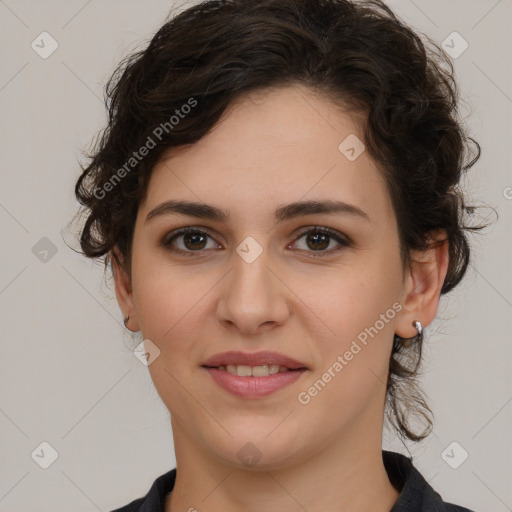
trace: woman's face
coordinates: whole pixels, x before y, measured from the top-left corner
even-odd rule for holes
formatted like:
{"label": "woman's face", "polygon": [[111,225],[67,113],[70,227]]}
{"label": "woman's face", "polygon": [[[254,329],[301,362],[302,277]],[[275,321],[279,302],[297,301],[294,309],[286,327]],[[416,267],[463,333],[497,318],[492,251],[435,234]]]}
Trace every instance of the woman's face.
{"label": "woman's face", "polygon": [[[363,138],[352,118],[307,88],[298,85],[246,96],[232,104],[212,132],[188,149],[172,149],[154,168],[145,202],[139,208],[133,240],[131,289],[129,295],[130,328],[141,331],[150,353],[156,345],[161,353],[148,367],[157,390],[170,412],[177,453],[182,445],[233,466],[249,465],[250,458],[263,468],[288,467],[342,442],[373,439],[380,441],[389,359],[394,333],[401,330],[404,337],[416,334],[402,308],[409,281],[402,267],[396,220],[386,185],[373,161],[357,142]],[[213,377],[224,370],[209,370],[203,365],[214,356],[231,350],[251,354],[268,350],[296,360],[307,369],[293,372],[293,379],[269,392],[277,379],[288,379],[287,373],[262,377],[228,376],[230,391]],[[198,203],[222,212],[224,219],[199,214],[206,208],[191,208],[188,215],[161,207],[168,201]],[[337,211],[323,212],[288,205],[309,202],[341,204]],[[193,227],[198,232],[174,236],[177,229]]]}

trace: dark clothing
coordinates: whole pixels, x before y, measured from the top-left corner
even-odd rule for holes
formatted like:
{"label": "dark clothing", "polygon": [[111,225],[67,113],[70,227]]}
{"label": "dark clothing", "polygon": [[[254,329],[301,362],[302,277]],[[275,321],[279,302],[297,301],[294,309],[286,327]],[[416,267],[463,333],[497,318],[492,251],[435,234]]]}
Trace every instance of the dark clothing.
{"label": "dark clothing", "polygon": [[[413,465],[410,459],[396,452],[383,451],[384,464],[391,483],[401,494],[390,512],[473,512],[466,508],[444,502],[441,497],[427,482]],[[176,476],[176,468],[157,478],[146,496],[135,500],[129,504],[111,512],[165,512],[165,501],[167,496],[173,489]]]}

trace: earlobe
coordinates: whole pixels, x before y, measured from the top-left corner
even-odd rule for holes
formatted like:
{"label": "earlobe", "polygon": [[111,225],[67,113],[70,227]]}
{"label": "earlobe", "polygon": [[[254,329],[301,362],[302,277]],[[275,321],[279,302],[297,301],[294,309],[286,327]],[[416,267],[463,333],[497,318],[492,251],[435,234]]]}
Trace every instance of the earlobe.
{"label": "earlobe", "polygon": [[410,264],[404,282],[403,299],[401,303],[403,307],[396,325],[396,334],[401,337],[408,338],[416,335],[416,329],[413,321],[420,321],[424,328],[434,320],[437,313],[442,288],[448,268],[448,241],[444,232],[435,232],[430,235],[431,244],[425,251],[412,251]]}
{"label": "earlobe", "polygon": [[133,301],[133,294],[130,277],[122,266],[124,259],[118,247],[114,246],[110,253],[115,286],[116,297],[123,316],[123,320],[125,327],[134,332],[138,331],[139,329],[136,313]]}

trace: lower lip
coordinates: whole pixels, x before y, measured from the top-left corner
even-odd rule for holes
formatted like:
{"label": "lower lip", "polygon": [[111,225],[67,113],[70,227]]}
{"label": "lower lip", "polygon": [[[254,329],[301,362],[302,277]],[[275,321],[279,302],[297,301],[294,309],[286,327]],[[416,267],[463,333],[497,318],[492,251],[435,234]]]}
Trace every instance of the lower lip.
{"label": "lower lip", "polygon": [[229,372],[215,368],[204,367],[220,387],[236,396],[246,398],[256,398],[266,396],[298,380],[306,370],[304,369],[281,372],[262,377],[242,377],[230,374]]}

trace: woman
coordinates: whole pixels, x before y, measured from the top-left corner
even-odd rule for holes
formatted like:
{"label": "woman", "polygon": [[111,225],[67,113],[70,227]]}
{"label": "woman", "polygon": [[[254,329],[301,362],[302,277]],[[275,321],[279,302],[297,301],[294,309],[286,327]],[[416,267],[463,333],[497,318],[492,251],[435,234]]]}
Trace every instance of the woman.
{"label": "woman", "polygon": [[458,96],[450,61],[433,43],[429,48],[382,3],[341,0],[273,0],[258,2],[236,0],[228,2],[208,1],[186,10],[160,28],[147,48],[126,60],[108,83],[109,123],[75,188],[88,216],[80,238],[83,253],[112,264],[116,294],[126,327],[145,339],[137,349],[146,362],[156,389],[170,413],[177,467],[157,479],[147,495],[116,511],[243,510],[468,511],[443,501],[405,456],[381,450],[385,412],[400,436],[419,442],[432,428],[431,412],[414,380],[421,358],[423,331],[436,317],[440,296],[460,283],[469,261],[467,210],[458,184],[463,172],[477,160],[464,161],[471,140],[455,118]]}

